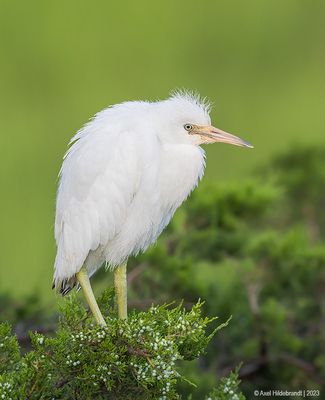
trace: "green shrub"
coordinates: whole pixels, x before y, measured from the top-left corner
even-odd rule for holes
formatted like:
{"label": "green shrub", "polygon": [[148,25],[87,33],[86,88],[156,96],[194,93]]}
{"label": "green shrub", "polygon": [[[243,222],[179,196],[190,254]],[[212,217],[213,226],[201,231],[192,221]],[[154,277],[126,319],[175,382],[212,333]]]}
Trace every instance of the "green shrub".
{"label": "green shrub", "polygon": [[[61,311],[62,315],[57,332],[50,338],[35,332],[31,334],[31,338],[33,349],[21,358],[17,339],[11,335],[9,324],[0,324],[0,398],[7,399],[119,399],[123,400],[176,399],[181,398],[177,391],[177,383],[182,380],[190,384],[180,371],[177,364],[181,360],[192,360],[204,353],[207,345],[214,334],[228,323],[218,325],[211,334],[206,334],[206,327],[216,318],[208,319],[201,315],[202,304],[200,301],[187,312],[182,306],[151,306],[148,312],[132,312],[126,322],[115,318],[110,302],[110,292],[106,291],[100,301],[102,307],[106,312],[107,327],[94,326],[93,322],[75,296],[70,297],[65,303]],[[238,383],[236,375],[231,375],[227,381],[222,381],[210,397],[212,399],[244,399],[237,389]]]}

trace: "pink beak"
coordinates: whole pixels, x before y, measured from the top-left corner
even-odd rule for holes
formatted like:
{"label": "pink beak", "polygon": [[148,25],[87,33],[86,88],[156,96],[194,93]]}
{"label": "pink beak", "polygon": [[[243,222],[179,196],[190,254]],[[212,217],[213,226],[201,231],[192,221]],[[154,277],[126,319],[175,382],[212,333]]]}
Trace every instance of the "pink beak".
{"label": "pink beak", "polygon": [[203,131],[199,133],[211,139],[211,142],[219,142],[228,143],[233,145],[251,148],[253,148],[253,145],[236,136],[219,129],[212,126],[208,126],[206,130],[201,130]]}

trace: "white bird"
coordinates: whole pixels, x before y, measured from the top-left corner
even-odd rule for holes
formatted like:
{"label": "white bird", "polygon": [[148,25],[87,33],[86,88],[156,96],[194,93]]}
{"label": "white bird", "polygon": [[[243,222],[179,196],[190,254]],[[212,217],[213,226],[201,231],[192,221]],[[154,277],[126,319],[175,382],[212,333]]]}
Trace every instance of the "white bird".
{"label": "white bird", "polygon": [[237,146],[252,147],[250,144],[235,136],[211,126],[209,103],[197,95],[182,91],[176,93],[166,100],[154,102],[140,101],[126,102],[109,107],[100,112],[72,138],[61,169],[56,208],[55,233],[57,248],[53,286],[64,295],[80,283],[96,321],[102,325],[106,324],[98,307],[88,279],[103,265],[114,272],[119,318],[127,318],[126,283],[126,264],[129,256],[145,251],[157,238],[170,221],[174,213],[195,187],[203,175],[205,166],[205,152],[199,145],[217,142],[229,143]]}

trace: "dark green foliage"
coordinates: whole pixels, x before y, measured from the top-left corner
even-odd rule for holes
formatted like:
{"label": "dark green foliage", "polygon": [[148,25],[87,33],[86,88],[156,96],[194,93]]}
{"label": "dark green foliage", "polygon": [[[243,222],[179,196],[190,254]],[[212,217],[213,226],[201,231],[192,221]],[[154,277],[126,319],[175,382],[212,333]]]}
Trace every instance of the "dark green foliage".
{"label": "dark green foliage", "polygon": [[[325,150],[320,148],[298,148],[278,158],[266,168],[259,170],[258,176],[246,182],[201,186],[181,208],[164,234],[151,250],[129,262],[129,309],[148,310],[152,303],[166,303],[183,300],[187,309],[191,309],[199,297],[204,299],[204,315],[218,315],[224,322],[232,315],[232,324],[212,338],[213,324],[205,326],[187,339],[177,340],[177,372],[187,379],[175,378],[177,385],[171,382],[171,386],[182,399],[223,399],[225,381],[217,380],[243,362],[239,375],[242,381],[241,387],[249,399],[253,397],[253,390],[281,389],[285,390],[322,389],[325,384],[325,337],[323,328],[325,319],[325,229],[325,214],[323,210],[325,202]],[[73,300],[64,311],[59,332],[82,331],[89,322],[86,310]],[[160,336],[166,339],[166,326],[162,323],[168,312],[172,321],[183,313],[181,308],[163,308],[156,309],[161,318],[156,315]],[[31,374],[31,368],[24,369],[23,363],[14,361],[12,369],[5,361],[1,364],[9,369],[6,373],[7,382],[26,373]],[[140,319],[154,318],[151,308],[147,314],[132,312],[130,320],[131,329],[135,329]],[[107,311],[107,316],[113,315],[110,293],[105,291],[101,299],[101,308]],[[150,393],[155,396],[160,389],[149,381],[140,385],[144,398]],[[102,271],[94,279],[105,287],[110,275]],[[64,335],[59,338],[64,345],[60,354],[73,346]],[[145,357],[139,356],[136,365],[147,366]],[[12,359],[17,361],[17,351],[12,341]],[[147,344],[153,341],[148,332],[143,332]],[[32,352],[23,359],[31,363],[34,357]],[[72,382],[58,389],[64,390],[77,383]],[[136,368],[127,362],[122,376],[128,368]],[[152,351],[151,347],[142,346],[145,352]],[[206,354],[201,353],[210,339]],[[164,355],[166,363],[170,356],[167,351]],[[30,381],[37,376],[25,375]],[[127,384],[134,390],[134,381]],[[196,388],[188,383],[186,379],[196,384]],[[137,356],[128,354],[129,359]],[[171,390],[168,396],[175,396]]]}
{"label": "dark green foliage", "polygon": [[21,323],[27,321],[29,324],[38,323],[41,321],[44,322],[44,317],[46,317],[44,308],[41,304],[41,302],[37,295],[33,294],[25,297],[20,301],[14,300],[10,294],[11,293],[0,293],[0,322],[11,321],[12,323],[18,321]]}
{"label": "dark green foliage", "polygon": [[[205,305],[208,315],[219,315],[223,318],[233,314],[231,329],[221,333],[211,346],[218,352],[205,355],[203,365],[192,374],[198,375],[204,364],[204,370],[219,375],[226,368],[233,368],[243,360],[241,372],[247,394],[251,397],[254,389],[280,388],[285,389],[318,388],[324,385],[325,367],[325,339],[322,327],[325,317],[324,291],[325,285],[325,247],[321,240],[325,237],[324,201],[325,197],[325,150],[308,148],[296,150],[279,158],[254,180],[238,184],[205,186],[194,192],[173,221],[171,226],[155,248],[140,258],[140,263],[145,265],[138,280],[133,281],[133,297],[137,298],[141,286],[146,288],[146,298],[160,298],[167,302],[176,296],[191,305],[199,296],[207,300]],[[138,260],[134,268],[139,268]]]}
{"label": "dark green foliage", "polygon": [[[203,353],[214,333],[227,324],[220,325],[210,334],[206,335],[206,328],[214,319],[203,318],[201,314],[202,303],[200,301],[187,312],[181,305],[175,307],[167,306],[152,306],[148,312],[132,312],[127,321],[117,320],[111,312],[111,306],[105,308],[107,324],[106,328],[94,326],[92,319],[88,317],[84,307],[76,300],[75,296],[70,296],[62,308],[62,318],[55,336],[49,337],[36,333],[31,333],[32,350],[23,357],[19,356],[19,348],[16,338],[12,336],[8,324],[0,325],[1,366],[0,373],[0,398],[16,400],[21,399],[130,399],[181,399],[176,390],[176,383],[187,378],[181,374],[177,365],[178,361],[195,359]],[[231,391],[221,399],[235,399],[231,395],[237,391],[237,384],[233,376],[229,378]],[[102,296],[101,303],[109,305],[109,290]],[[213,399],[220,398],[213,394]]]}
{"label": "dark green foliage", "polygon": [[221,379],[217,387],[213,389],[211,393],[205,397],[205,400],[226,400],[230,398],[233,400],[245,400],[244,395],[238,391],[239,380],[238,379],[238,369],[234,372],[233,372],[227,377]]}
{"label": "dark green foliage", "polygon": [[15,336],[12,336],[11,331],[11,326],[7,323],[2,323],[0,326],[0,375],[6,373],[10,373],[16,370],[20,360],[19,345]]}
{"label": "dark green foliage", "polygon": [[325,215],[324,211],[325,197],[325,148],[322,146],[299,146],[295,145],[290,152],[284,153],[274,158],[267,168],[264,171],[283,187],[286,196],[286,200],[282,205],[282,211],[279,219],[287,223],[296,223],[300,221],[303,223],[310,240],[315,241],[322,239],[325,235]]}

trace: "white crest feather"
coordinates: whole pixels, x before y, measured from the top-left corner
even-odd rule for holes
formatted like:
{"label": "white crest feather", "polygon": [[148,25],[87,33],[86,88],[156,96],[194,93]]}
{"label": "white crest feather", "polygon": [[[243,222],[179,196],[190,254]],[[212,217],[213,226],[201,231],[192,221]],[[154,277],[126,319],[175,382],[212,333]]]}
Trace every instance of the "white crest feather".
{"label": "white crest feather", "polygon": [[189,102],[190,103],[194,104],[202,108],[202,109],[206,114],[210,114],[212,107],[212,103],[206,98],[208,97],[203,97],[197,92],[185,89],[176,89],[171,92],[171,98],[181,99]]}

